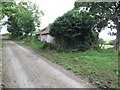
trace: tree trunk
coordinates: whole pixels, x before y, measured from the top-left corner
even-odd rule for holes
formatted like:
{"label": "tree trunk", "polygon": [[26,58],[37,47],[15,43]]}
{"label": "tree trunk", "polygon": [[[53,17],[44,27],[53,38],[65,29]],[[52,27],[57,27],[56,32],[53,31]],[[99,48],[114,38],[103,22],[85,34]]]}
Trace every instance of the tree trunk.
{"label": "tree trunk", "polygon": [[120,52],[120,27],[119,29],[120,26],[118,26],[117,29],[116,42],[114,47],[117,52]]}
{"label": "tree trunk", "polygon": [[120,23],[118,22],[118,18],[115,18],[113,21],[116,26],[117,34],[116,35],[116,39],[115,46],[114,47],[115,49],[119,54],[120,50]]}
{"label": "tree trunk", "polygon": [[[120,25],[118,29],[117,28],[117,33],[116,42],[115,49],[117,50],[118,54],[118,67],[120,67]],[[120,68],[118,68],[118,86],[120,86]]]}

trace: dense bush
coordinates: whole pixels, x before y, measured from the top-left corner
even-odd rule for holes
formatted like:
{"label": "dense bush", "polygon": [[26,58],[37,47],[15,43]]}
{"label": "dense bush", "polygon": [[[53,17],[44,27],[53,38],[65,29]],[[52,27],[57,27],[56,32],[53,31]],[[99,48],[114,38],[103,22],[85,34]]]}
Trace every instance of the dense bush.
{"label": "dense bush", "polygon": [[82,51],[84,51],[90,48],[92,45],[97,43],[98,38],[98,34],[94,31],[93,32],[94,18],[90,16],[87,12],[79,12],[72,10],[70,11],[69,11],[62,16],[57,18],[54,23],[50,25],[50,30],[51,28],[50,34],[55,37],[56,44],[63,48],[72,49],[78,49]]}

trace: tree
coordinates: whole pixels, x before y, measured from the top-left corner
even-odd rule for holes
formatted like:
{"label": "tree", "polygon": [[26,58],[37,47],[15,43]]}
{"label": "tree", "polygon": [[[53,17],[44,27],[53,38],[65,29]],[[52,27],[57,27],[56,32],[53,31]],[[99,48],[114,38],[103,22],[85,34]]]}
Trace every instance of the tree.
{"label": "tree", "polygon": [[26,36],[36,30],[37,27],[40,27],[40,17],[42,13],[42,11],[39,11],[38,7],[37,6],[30,2],[21,2],[17,4],[14,2],[2,2],[3,10],[3,17],[7,15],[8,17],[8,21],[4,24],[7,24],[7,28],[8,26],[7,30],[11,33],[13,39],[14,38],[15,38],[19,36],[24,36],[22,35]]}
{"label": "tree", "polygon": [[120,1],[118,2],[89,2],[85,3],[79,2],[75,2],[75,9],[79,10],[81,7],[85,9],[83,10],[87,10],[91,15],[95,17],[96,21],[96,23],[94,27],[95,27],[95,30],[98,30],[100,32],[102,29],[103,28],[107,26],[109,23],[110,24],[110,21],[114,22],[114,25],[110,25],[109,26],[109,28],[116,28],[117,32],[117,33],[116,37],[117,36],[116,40],[115,49],[118,51],[120,51]]}
{"label": "tree", "polygon": [[93,39],[95,39],[98,37],[95,38],[95,36],[96,32],[92,30],[94,23],[94,17],[92,17],[88,14],[90,13],[84,12],[78,12],[74,10],[70,10],[72,11],[69,11],[62,16],[57,18],[54,23],[50,26],[51,31],[50,32],[51,35],[55,37],[56,43],[62,47],[65,48],[79,49],[80,51],[84,51],[90,48],[94,42],[98,41]]}
{"label": "tree", "polygon": [[[2,21],[1,23],[2,17],[2,6],[0,2],[0,30],[1,30],[2,26]],[[0,31],[0,32],[1,32],[1,31]]]}

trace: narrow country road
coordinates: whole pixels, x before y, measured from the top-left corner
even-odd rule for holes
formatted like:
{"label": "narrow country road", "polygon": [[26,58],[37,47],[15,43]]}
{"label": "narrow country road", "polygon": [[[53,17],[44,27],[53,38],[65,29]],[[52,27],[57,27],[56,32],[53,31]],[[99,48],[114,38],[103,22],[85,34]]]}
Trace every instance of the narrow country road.
{"label": "narrow country road", "polygon": [[19,45],[12,41],[8,40],[3,40],[3,46],[4,44],[3,53],[3,74],[2,78],[3,82],[4,83],[6,88],[90,88],[94,87],[85,81],[76,76],[72,73],[55,64],[54,64],[40,56],[36,54],[32,51],[20,45]]}

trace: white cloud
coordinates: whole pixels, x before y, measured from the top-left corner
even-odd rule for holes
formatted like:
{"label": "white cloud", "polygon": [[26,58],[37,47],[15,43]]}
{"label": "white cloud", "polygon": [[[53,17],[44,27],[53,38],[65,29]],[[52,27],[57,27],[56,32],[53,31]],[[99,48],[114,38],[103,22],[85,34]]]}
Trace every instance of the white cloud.
{"label": "white cloud", "polygon": [[[105,40],[112,40],[116,39],[116,36],[112,36],[108,35],[108,32],[112,30],[108,28],[106,28],[100,32],[99,37],[100,38],[101,38]],[[117,32],[115,31],[117,30],[113,29],[114,32]]]}
{"label": "white cloud", "polygon": [[54,20],[59,16],[61,16],[65,13],[70,10],[74,7],[74,4],[75,0],[28,0],[34,2],[35,3],[39,6],[42,11],[43,9],[43,11],[45,15],[41,17],[41,28],[43,28],[47,26],[48,26],[49,23],[53,23]]}
{"label": "white cloud", "polygon": [[[65,13],[70,10],[74,7],[74,2],[77,0],[14,0],[18,2],[21,1],[27,2],[25,1],[30,1],[34,3],[38,6],[39,6],[40,10],[42,10],[43,11],[45,15],[41,17],[41,29],[42,29],[49,25],[49,23],[53,23],[55,19],[59,16],[61,16]],[[5,31],[7,31],[5,29],[7,28],[2,29]]]}

